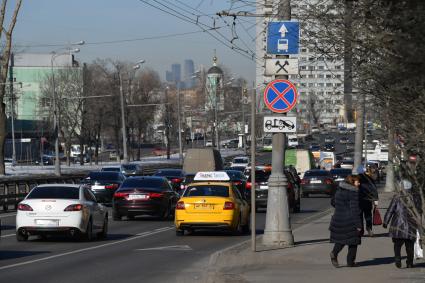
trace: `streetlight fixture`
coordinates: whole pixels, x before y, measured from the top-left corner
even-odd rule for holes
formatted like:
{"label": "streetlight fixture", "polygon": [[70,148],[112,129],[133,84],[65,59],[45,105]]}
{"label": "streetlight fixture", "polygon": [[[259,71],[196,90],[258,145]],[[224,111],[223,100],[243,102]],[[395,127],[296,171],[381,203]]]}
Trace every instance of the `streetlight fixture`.
{"label": "streetlight fixture", "polygon": [[[128,156],[127,141],[127,134],[126,127],[125,114],[124,97],[122,79],[122,75],[120,70],[118,70],[119,81],[120,87],[120,97],[121,115],[122,129],[123,149],[123,163],[126,164],[129,162]],[[136,71],[141,68],[141,64],[145,63],[145,60],[139,60],[136,65],[132,67],[134,71]]]}
{"label": "streetlight fixture", "polygon": [[[52,87],[53,95],[53,108],[54,106],[53,113],[54,124],[55,146],[55,175],[60,177],[61,173],[59,153],[59,136],[60,126],[58,114],[58,110],[56,94],[55,85],[55,78],[53,68],[54,59],[61,55],[76,53],[80,52],[80,49],[78,48],[71,49],[69,48],[67,53],[56,53],[56,51],[52,51],[51,64]],[[86,42],[82,41],[70,45],[82,45]]]}

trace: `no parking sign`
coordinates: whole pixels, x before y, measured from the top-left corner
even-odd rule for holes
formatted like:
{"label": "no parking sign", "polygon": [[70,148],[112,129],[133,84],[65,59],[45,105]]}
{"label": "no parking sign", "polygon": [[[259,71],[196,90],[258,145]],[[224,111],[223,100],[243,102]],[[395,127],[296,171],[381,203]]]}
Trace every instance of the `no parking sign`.
{"label": "no parking sign", "polygon": [[285,113],[290,111],[296,104],[298,98],[298,94],[296,88],[294,84],[287,80],[282,79],[274,80],[267,85],[264,94],[264,101],[266,106],[272,111],[278,113]]}

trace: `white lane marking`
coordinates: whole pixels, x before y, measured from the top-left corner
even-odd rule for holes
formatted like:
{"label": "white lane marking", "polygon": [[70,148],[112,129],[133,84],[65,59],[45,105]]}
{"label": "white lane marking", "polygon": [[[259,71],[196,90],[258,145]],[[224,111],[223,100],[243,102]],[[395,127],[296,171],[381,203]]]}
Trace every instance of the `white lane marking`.
{"label": "white lane marking", "polygon": [[33,260],[26,261],[14,264],[3,266],[0,267],[0,270],[3,270],[30,264],[44,261],[65,256],[79,253],[92,250],[119,244],[130,241],[142,238],[153,235],[170,230],[175,229],[174,225],[169,227],[165,227],[160,231],[149,231],[137,234],[137,235],[129,238],[113,242],[103,244],[91,247],[76,250],[64,253],[54,255],[46,257]]}
{"label": "white lane marking", "polygon": [[186,245],[176,245],[174,246],[168,246],[158,247],[139,249],[134,250],[137,251],[150,251],[154,250],[165,251],[163,250],[170,251],[188,251],[193,249],[190,246]]}
{"label": "white lane marking", "polygon": [[12,213],[10,214],[6,214],[0,215],[0,218],[4,218],[17,216],[16,215],[16,213]]}
{"label": "white lane marking", "polygon": [[12,237],[10,236],[14,236],[17,234],[8,234],[6,235],[2,235],[1,238]]}

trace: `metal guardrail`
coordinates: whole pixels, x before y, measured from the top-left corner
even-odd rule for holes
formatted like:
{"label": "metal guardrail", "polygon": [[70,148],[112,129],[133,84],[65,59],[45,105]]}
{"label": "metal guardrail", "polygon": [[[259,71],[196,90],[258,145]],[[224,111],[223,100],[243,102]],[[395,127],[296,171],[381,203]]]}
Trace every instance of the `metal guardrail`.
{"label": "metal guardrail", "polygon": [[[54,184],[56,183],[79,184],[81,181],[91,170],[87,170],[80,173],[65,175],[59,177],[55,176],[40,175],[36,176],[27,176],[12,178],[0,179],[0,207],[5,212],[9,210],[9,206],[14,206],[15,210],[19,202],[23,200],[28,193],[36,186],[42,184]],[[177,164],[158,164],[156,165],[150,165],[142,167],[142,175],[150,175],[154,174],[156,170],[164,168],[181,168],[181,165]]]}
{"label": "metal guardrail", "polygon": [[[84,177],[92,170],[82,170],[81,172],[73,174],[64,175],[59,177],[57,176],[44,175],[26,176],[0,179],[0,208],[3,208],[3,212],[9,211],[9,206],[14,206],[15,211],[16,210],[18,203],[23,200],[28,193],[36,186],[42,184],[53,184],[58,183],[79,184]],[[142,175],[153,175],[158,169],[171,168],[181,168],[182,166],[177,163],[163,163],[165,164],[146,165],[142,167]],[[229,162],[234,156],[229,156],[224,158],[225,162]]]}

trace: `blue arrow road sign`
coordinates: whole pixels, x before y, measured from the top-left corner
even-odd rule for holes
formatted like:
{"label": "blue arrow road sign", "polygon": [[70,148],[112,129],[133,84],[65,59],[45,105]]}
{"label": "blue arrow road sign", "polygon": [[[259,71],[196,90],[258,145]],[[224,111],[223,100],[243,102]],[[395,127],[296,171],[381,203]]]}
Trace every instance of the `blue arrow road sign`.
{"label": "blue arrow road sign", "polygon": [[270,54],[286,55],[299,53],[299,22],[291,21],[284,22],[268,22],[267,48],[267,53]]}

